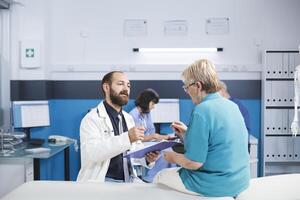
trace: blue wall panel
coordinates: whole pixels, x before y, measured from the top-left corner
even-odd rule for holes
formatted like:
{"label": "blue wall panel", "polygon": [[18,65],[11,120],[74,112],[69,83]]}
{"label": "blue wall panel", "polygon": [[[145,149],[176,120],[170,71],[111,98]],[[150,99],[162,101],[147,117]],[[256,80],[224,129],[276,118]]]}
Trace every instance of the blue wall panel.
{"label": "blue wall panel", "polygon": [[[42,128],[32,128],[31,130],[33,138],[42,138],[47,139],[49,135],[56,134],[74,138],[79,140],[79,129],[81,120],[88,111],[91,108],[95,107],[101,100],[97,99],[57,99],[53,100],[49,100],[50,116],[50,120],[51,126]],[[41,180],[64,180],[64,171],[63,152],[62,152],[50,159],[41,161]],[[250,133],[259,139],[260,133],[260,125],[261,121],[260,110],[260,100],[248,100],[242,99],[241,102],[245,105],[249,112],[251,121],[252,133]],[[80,153],[75,151],[72,145],[70,149],[70,174],[71,180],[76,180],[77,175],[80,168]],[[179,101],[180,105],[180,120],[187,124],[194,106],[191,100],[183,99]],[[161,133],[171,133],[172,131],[169,124],[161,124]],[[134,107],[134,100],[130,100],[127,106],[123,109],[128,112]]]}
{"label": "blue wall panel", "polygon": [[[85,115],[89,109],[95,107],[99,102],[99,100],[81,99],[83,100],[51,100],[51,124],[52,130],[51,134],[63,135],[72,138],[79,140],[79,129],[81,120]],[[76,180],[77,175],[80,168],[80,156],[79,152],[75,152],[74,148],[72,146],[70,149],[70,176],[71,180]]]}
{"label": "blue wall panel", "polygon": [[[40,164],[40,179],[43,180],[64,180],[64,153],[63,151],[54,156],[49,159],[41,159]],[[73,165],[73,164],[70,163],[70,169],[72,169]]]}
{"label": "blue wall panel", "polygon": [[261,126],[261,100],[240,100],[247,109],[249,111],[250,119],[251,135],[252,135],[257,138],[260,138]]}
{"label": "blue wall panel", "polygon": [[[51,127],[39,128],[35,128],[31,129],[31,133],[32,137],[39,138],[47,139],[50,134],[62,135],[79,140],[79,133],[80,121],[90,108],[94,107],[98,104],[100,100],[80,99],[82,100],[49,100],[50,118]],[[41,165],[41,179],[60,180],[64,179],[63,173],[64,169],[64,164],[63,159],[64,155],[62,151],[61,153],[48,160],[42,160]],[[80,153],[75,151],[73,145],[70,149],[70,176],[71,180],[76,180],[77,175],[80,168]]]}
{"label": "blue wall panel", "polygon": [[191,114],[194,108],[194,105],[191,100],[187,99],[183,99],[179,101],[180,113],[180,120],[183,122],[187,125],[188,125]]}

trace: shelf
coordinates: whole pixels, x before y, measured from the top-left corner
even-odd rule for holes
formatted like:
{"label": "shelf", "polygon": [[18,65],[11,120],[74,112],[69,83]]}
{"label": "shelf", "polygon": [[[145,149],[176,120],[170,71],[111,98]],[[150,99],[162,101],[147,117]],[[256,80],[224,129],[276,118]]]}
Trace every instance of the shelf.
{"label": "shelf", "polygon": [[290,127],[294,116],[294,87],[293,87],[295,67],[300,64],[300,55],[298,50],[266,50],[264,56],[264,62],[262,82],[262,98],[263,103],[261,108],[262,112],[261,139],[264,145],[262,148],[263,162],[262,175],[270,174],[298,172],[300,172],[299,162],[300,164],[300,134],[296,135],[296,137],[292,135]]}
{"label": "shelf", "polygon": [[267,50],[266,53],[299,53],[299,51],[295,50]]}
{"label": "shelf", "polygon": [[294,78],[266,78],[266,81],[294,81]]}
{"label": "shelf", "polygon": [[[269,109],[294,109],[294,106],[267,106],[264,108]],[[298,110],[300,108],[298,105]]]}
{"label": "shelf", "polygon": [[266,137],[300,137],[300,135],[298,134],[295,136],[291,134],[265,134]]}
{"label": "shelf", "polygon": [[296,163],[300,163],[300,160],[295,160],[297,161],[293,160],[287,160],[285,161],[265,161],[265,163],[291,163],[289,162]]}

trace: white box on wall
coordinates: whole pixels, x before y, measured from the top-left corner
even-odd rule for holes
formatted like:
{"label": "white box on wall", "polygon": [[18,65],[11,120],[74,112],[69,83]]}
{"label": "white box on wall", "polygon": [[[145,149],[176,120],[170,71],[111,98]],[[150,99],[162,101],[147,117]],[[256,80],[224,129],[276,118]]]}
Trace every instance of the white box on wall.
{"label": "white box on wall", "polygon": [[188,25],[186,20],[172,20],[170,21],[165,21],[164,26],[164,34],[167,36],[186,36],[188,32]]}
{"label": "white box on wall", "polygon": [[41,58],[40,53],[41,45],[40,41],[32,40],[24,40],[20,42],[20,67],[22,68],[26,68],[30,69],[39,68],[41,67]]}
{"label": "white box on wall", "polygon": [[123,32],[124,36],[146,36],[147,34],[147,20],[145,19],[127,19],[125,20],[124,21],[124,28]]}

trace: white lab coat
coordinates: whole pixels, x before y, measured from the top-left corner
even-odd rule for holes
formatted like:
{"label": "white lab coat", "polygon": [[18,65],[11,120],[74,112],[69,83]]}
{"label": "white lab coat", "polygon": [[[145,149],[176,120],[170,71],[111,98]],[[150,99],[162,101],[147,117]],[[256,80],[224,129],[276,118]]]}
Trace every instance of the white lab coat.
{"label": "white lab coat", "polygon": [[[120,135],[116,136],[114,134],[113,127],[110,119],[107,113],[102,101],[96,108],[94,108],[82,119],[80,127],[80,134],[81,156],[81,168],[77,177],[77,181],[95,181],[104,182],[106,174],[107,173],[111,158],[112,158],[130,149],[134,148],[135,143],[131,144],[129,139],[128,132],[125,132]],[[128,129],[128,130],[135,126],[133,118],[127,113],[124,110],[123,113]],[[145,159],[139,164],[146,165]],[[97,107],[99,112],[97,114]]]}

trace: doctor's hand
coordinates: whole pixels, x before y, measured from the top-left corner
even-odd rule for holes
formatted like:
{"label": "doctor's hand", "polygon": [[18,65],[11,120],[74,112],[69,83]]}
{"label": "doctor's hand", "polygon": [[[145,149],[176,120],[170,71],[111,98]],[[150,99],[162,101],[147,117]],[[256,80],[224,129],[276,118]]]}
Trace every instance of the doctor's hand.
{"label": "doctor's hand", "polygon": [[145,129],[142,127],[135,127],[131,128],[128,132],[128,135],[131,143],[138,141],[142,141],[144,138],[144,133]]}
{"label": "doctor's hand", "polygon": [[186,131],[187,131],[187,127],[184,123],[179,121],[174,121],[176,122],[172,122],[171,126],[172,128],[175,132],[176,133],[182,136],[183,136]]}
{"label": "doctor's hand", "polygon": [[148,155],[147,153],[145,157],[147,162],[150,163],[155,162],[158,158],[160,154],[160,152],[158,151],[154,151],[156,152],[149,152]]}

